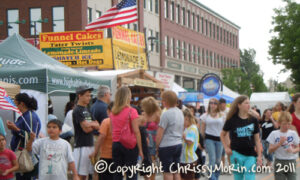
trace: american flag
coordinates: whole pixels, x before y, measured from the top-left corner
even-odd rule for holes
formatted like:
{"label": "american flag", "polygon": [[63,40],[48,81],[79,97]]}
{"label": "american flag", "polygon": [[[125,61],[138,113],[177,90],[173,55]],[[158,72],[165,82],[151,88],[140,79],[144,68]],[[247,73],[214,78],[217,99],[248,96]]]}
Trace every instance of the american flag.
{"label": "american flag", "polygon": [[120,25],[128,24],[134,22],[138,20],[136,0],[122,0],[121,2],[107,11],[100,17],[93,22],[89,24],[85,27],[86,30],[90,30],[101,29],[107,28]]}
{"label": "american flag", "polygon": [[23,114],[20,111],[15,105],[12,99],[9,97],[4,88],[0,87],[0,109],[8,110],[12,110],[21,115]]}

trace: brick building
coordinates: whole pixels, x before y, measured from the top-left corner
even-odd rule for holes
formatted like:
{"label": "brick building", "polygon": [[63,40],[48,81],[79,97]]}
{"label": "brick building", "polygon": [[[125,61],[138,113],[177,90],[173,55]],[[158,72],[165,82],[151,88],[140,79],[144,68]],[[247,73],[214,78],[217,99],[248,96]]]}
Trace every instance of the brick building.
{"label": "brick building", "polygon": [[[212,72],[220,75],[220,70],[224,68],[239,67],[240,63],[239,46],[239,31],[240,27],[196,0],[138,0],[139,18],[139,22],[124,26],[134,30],[139,30],[144,32],[147,39],[154,36],[156,40],[148,41],[149,58],[151,71],[158,72],[165,72],[175,75],[175,82],[183,86],[184,88],[197,89],[199,80],[205,73]],[[29,0],[25,1],[15,0],[1,0],[0,7],[0,39],[4,39],[14,33],[18,33],[26,38],[35,38],[34,25],[35,21],[36,35],[40,32],[57,32],[66,31],[83,30],[86,24],[94,20],[113,5],[121,0]]]}

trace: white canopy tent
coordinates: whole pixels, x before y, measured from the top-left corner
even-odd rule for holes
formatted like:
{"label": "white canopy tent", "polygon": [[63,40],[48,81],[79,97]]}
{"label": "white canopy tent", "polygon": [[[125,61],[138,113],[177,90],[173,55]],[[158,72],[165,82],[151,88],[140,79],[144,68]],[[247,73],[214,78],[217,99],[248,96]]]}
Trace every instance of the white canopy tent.
{"label": "white canopy tent", "polygon": [[262,113],[265,109],[271,108],[275,106],[277,102],[281,102],[286,105],[288,106],[291,102],[290,96],[289,96],[288,92],[265,92],[261,93],[252,93],[250,100],[251,106],[256,105],[258,109],[260,109]]}

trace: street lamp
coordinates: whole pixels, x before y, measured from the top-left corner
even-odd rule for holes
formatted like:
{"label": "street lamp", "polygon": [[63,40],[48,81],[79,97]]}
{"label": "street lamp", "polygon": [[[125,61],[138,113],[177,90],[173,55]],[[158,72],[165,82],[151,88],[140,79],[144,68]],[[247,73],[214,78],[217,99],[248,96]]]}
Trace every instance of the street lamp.
{"label": "street lamp", "polygon": [[31,26],[29,27],[33,27],[34,29],[34,45],[36,48],[37,44],[37,39],[36,38],[37,34],[36,29],[36,23],[48,23],[48,18],[43,18],[45,19],[40,19],[35,21],[31,21],[34,23],[29,25]]}

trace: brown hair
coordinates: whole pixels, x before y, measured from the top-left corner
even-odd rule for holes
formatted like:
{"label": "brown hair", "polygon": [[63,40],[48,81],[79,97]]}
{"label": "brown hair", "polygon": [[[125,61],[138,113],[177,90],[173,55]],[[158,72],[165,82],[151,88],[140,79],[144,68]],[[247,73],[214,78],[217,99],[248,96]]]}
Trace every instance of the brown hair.
{"label": "brown hair", "polygon": [[245,100],[249,99],[248,96],[244,95],[240,95],[242,96],[237,97],[233,102],[227,115],[226,120],[227,120],[231,119],[234,115],[238,114],[239,110],[238,105],[243,103]]}
{"label": "brown hair", "polygon": [[196,120],[195,119],[193,114],[192,116],[192,112],[188,109],[185,109],[183,112],[185,118],[186,116],[189,120],[190,124],[196,124]]}
{"label": "brown hair", "polygon": [[156,112],[160,112],[161,110],[157,101],[152,97],[148,97],[144,98],[141,102],[141,107],[144,112],[149,116],[151,116]]}
{"label": "brown hair", "polygon": [[128,87],[124,86],[120,88],[119,88],[116,93],[115,96],[115,101],[112,109],[112,113],[115,115],[119,114],[123,109],[125,107],[129,105],[130,104],[131,96],[131,91]]}
{"label": "brown hair", "polygon": [[[213,101],[217,102],[217,104],[216,107],[217,105],[216,113],[219,113],[220,112],[219,105],[219,101],[215,98],[211,98],[209,101],[209,103]],[[213,113],[211,107],[210,109],[210,105],[208,105],[208,108],[207,113],[209,114]]]}
{"label": "brown hair", "polygon": [[292,102],[289,107],[288,110],[291,114],[295,112],[295,107],[294,103],[296,103],[300,97],[300,93],[296,93],[292,98]]}
{"label": "brown hair", "polygon": [[267,111],[273,111],[270,109],[265,109],[262,116],[262,121],[264,121],[266,117],[265,114]]}
{"label": "brown hair", "polygon": [[176,93],[170,90],[166,90],[168,91],[164,91],[161,96],[162,100],[163,101],[164,101],[171,107],[175,107],[177,104],[177,97]]}
{"label": "brown hair", "polygon": [[290,113],[286,111],[282,111],[284,112],[281,112],[278,119],[278,123],[286,122],[291,123],[292,121],[292,117]]}

